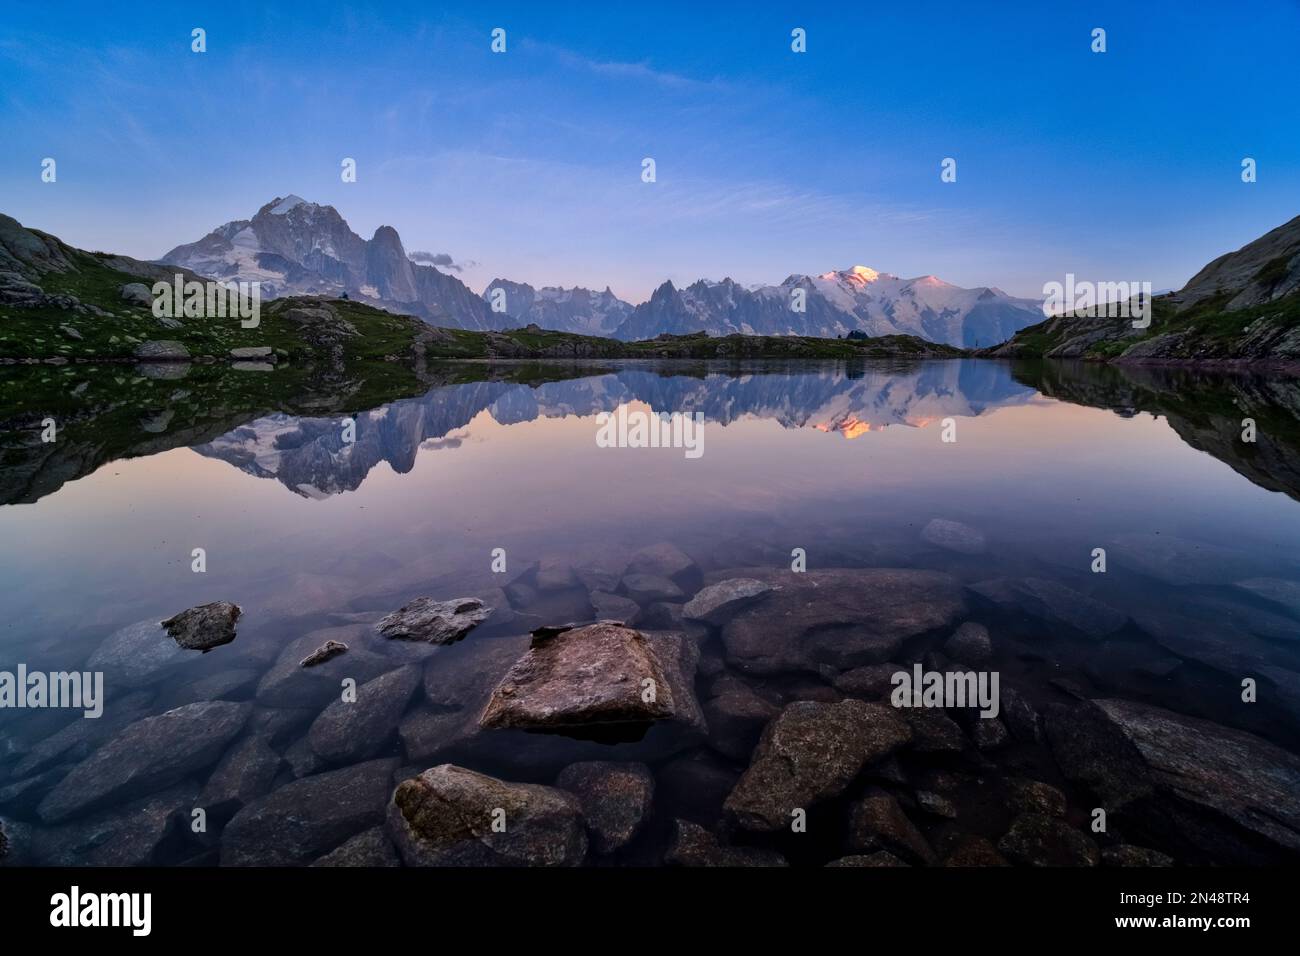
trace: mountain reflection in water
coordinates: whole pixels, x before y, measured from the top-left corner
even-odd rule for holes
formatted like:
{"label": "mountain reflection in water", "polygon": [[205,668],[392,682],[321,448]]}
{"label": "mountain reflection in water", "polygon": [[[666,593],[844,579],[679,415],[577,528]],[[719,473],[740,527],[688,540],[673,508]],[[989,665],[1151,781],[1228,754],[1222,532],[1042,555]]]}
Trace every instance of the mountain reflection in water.
{"label": "mountain reflection in water", "polygon": [[[0,814],[15,845],[42,863],[311,862],[343,839],[286,847],[292,828],[258,829],[256,812],[324,813],[310,784],[324,773],[359,774],[375,797],[362,816],[377,827],[396,772],[450,761],[506,780],[551,785],[576,760],[639,761],[655,781],[652,821],[619,862],[664,863],[683,821],[713,829],[769,718],[794,701],[880,700],[872,667],[945,667],[958,621],[987,628],[1003,692],[1002,731],[958,719],[928,730],[954,738],[904,750],[816,811],[807,841],[753,838],[792,861],[820,865],[865,847],[842,827],[888,787],[923,836],[895,849],[914,863],[997,848],[1018,862],[1089,862],[1130,842],[1183,862],[1248,863],[1296,859],[1300,842],[1300,386],[1295,379],[1168,370],[959,361],[912,364],[447,366],[425,393],[358,410],[339,397],[247,395],[209,368],[179,380],[106,390],[77,409],[58,442],[8,441],[0,467],[0,668],[104,670],[107,699],[102,723],[51,711],[6,712],[0,727]],[[699,702],[687,721],[660,721],[633,733],[541,734],[478,727],[485,698],[528,646],[531,628],[599,617],[629,619],[665,646],[687,633],[680,663]],[[167,816],[218,775],[205,755],[155,794],[125,789],[43,822],[37,809],[57,791],[65,809],[93,773],[79,769],[128,724],[203,700],[241,702],[257,710],[227,751],[269,761],[258,793],[214,806],[206,843],[166,828]],[[374,622],[417,596],[491,598],[495,616],[456,645],[434,648],[376,637]],[[423,668],[421,686],[366,739],[324,740],[330,720],[311,734],[344,675],[412,686],[411,663]],[[705,453],[598,447],[598,414],[623,408],[704,416]],[[682,602],[703,583],[742,577],[780,585],[786,603],[767,620],[758,604],[744,630],[682,621]],[[189,607],[219,599],[241,605],[237,639],[204,654],[171,648],[156,623]],[[669,546],[691,562],[691,584],[662,600],[626,573],[636,554]],[[1059,789],[1066,817],[1025,813],[1025,778]],[[300,660],[330,639],[351,648],[301,687]],[[1114,807],[1112,834],[1083,838],[1090,807]],[[142,738],[119,759],[144,761],[153,742]],[[1241,704],[1244,677],[1256,682],[1258,702]],[[1121,724],[1142,751],[1113,745]],[[205,549],[206,572],[192,571],[193,549]],[[902,628],[880,647],[872,644],[886,625]],[[807,575],[790,571],[794,553],[806,555]],[[1244,418],[1255,421],[1255,441],[1242,441]]]}

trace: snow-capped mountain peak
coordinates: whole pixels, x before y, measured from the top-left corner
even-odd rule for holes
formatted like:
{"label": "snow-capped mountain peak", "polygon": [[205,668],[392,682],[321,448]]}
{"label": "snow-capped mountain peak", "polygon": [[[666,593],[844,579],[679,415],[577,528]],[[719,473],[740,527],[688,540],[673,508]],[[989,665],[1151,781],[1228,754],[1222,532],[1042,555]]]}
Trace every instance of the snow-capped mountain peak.
{"label": "snow-capped mountain peak", "polygon": [[272,215],[282,215],[287,213],[295,207],[306,203],[304,199],[294,194],[290,194],[282,199],[272,200],[275,205],[268,211]]}
{"label": "snow-capped mountain peak", "polygon": [[346,296],[392,311],[418,315],[437,325],[471,329],[502,328],[483,301],[457,279],[430,266],[409,262],[396,230],[382,225],[368,241],[355,233],[334,207],[310,202],[292,193],[264,204],[251,219],[225,223],[196,242],[175,247],[161,257],[160,262],[186,267],[201,275],[220,280],[258,281],[264,299],[290,295]]}

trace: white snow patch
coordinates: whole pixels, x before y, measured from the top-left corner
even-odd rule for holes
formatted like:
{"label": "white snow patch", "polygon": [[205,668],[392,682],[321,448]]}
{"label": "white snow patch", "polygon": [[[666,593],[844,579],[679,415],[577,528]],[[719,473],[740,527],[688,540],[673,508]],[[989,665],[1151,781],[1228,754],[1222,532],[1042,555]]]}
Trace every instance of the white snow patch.
{"label": "white snow patch", "polygon": [[275,215],[282,215],[287,213],[295,207],[306,202],[302,198],[292,194],[281,200],[277,205],[270,210],[270,214]]}

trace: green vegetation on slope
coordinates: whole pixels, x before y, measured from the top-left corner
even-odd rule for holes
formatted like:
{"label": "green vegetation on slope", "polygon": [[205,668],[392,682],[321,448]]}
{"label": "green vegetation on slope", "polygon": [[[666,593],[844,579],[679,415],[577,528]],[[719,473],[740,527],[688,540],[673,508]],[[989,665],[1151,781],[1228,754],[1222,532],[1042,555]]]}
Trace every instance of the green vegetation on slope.
{"label": "green vegetation on slope", "polygon": [[1169,297],[1154,298],[1150,328],[1134,330],[1131,319],[1069,315],[1054,317],[1020,331],[1007,343],[976,353],[984,356],[1026,358],[1074,358],[1095,361],[1134,361],[1290,363],[1300,361],[1300,296],[1293,295],[1271,302],[1231,311],[1225,307],[1233,293],[1225,292],[1179,312]]}

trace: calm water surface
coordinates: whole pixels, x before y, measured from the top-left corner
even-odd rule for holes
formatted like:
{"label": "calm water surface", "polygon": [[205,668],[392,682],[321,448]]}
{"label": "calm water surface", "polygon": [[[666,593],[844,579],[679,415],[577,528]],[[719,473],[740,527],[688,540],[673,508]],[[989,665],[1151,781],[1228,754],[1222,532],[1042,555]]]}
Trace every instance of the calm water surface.
{"label": "calm water surface", "polygon": [[[108,709],[128,695],[132,715],[146,716],[212,692],[272,710],[263,681],[288,642],[325,630],[359,640],[373,618],[420,594],[444,599],[504,586],[544,559],[619,575],[637,549],[667,541],[689,554],[712,579],[742,568],[790,569],[792,549],[804,549],[808,568],[911,568],[943,571],[972,588],[968,618],[989,625],[1001,673],[1041,707],[1079,697],[1133,699],[1250,732],[1293,753],[1300,738],[1300,585],[1241,586],[1244,581],[1300,582],[1300,385],[1293,380],[1086,368],[1021,369],[996,363],[961,361],[892,366],[809,365],[759,368],[644,366],[569,370],[566,378],[534,385],[499,379],[453,384],[355,415],[356,442],[343,442],[344,415],[262,414],[196,443],[163,435],[140,457],[45,466],[41,482],[14,479],[0,522],[0,669],[80,669],[119,628],[218,599],[244,609],[236,642],[123,683],[108,669]],[[654,823],[624,856],[627,862],[659,862],[673,816],[713,823],[717,807],[674,786],[686,761],[706,762],[719,780],[745,766],[702,740],[683,746],[656,738],[617,746],[518,734],[507,745],[470,749],[462,763],[512,779],[549,782],[569,758],[645,759],[660,779]],[[90,737],[35,762],[30,752],[70,723],[67,712],[0,712],[0,788],[40,777],[17,797],[0,791],[0,816],[30,829],[36,862],[98,862],[94,840],[40,838],[39,833],[112,818],[112,807],[49,827],[37,811],[41,797],[103,742]],[[703,455],[691,460],[680,449],[598,448],[596,415],[625,405],[630,410],[703,414]],[[745,680],[776,703],[836,696],[825,674],[756,675],[731,665],[716,630],[700,638],[706,663],[695,679],[703,703],[721,675]],[[1040,746],[1016,747],[952,767],[972,780],[1025,773],[1061,786],[1077,815],[1092,805]],[[220,818],[210,838],[115,835],[128,862],[218,862]],[[996,839],[1006,820],[980,802],[981,784],[964,791],[957,822],[914,814],[937,847],[952,841],[954,828]],[[500,627],[430,655],[424,667],[464,657],[486,691],[501,677],[495,651],[518,638]],[[325,701],[312,701],[273,741],[286,755],[271,789],[331,768],[303,753],[307,726]],[[586,591],[574,588],[515,608],[560,622],[593,617]],[[1076,610],[1003,594],[996,584],[1029,578],[1068,587]],[[984,537],[974,554],[935,545],[922,531],[935,518],[961,523]],[[1101,643],[1070,623],[1095,608],[1088,598],[1128,620]],[[839,835],[783,850],[795,861],[822,862],[844,854]],[[394,757],[403,768],[422,761],[387,727],[376,757]],[[1252,710],[1236,701],[1246,675],[1269,690]],[[1245,416],[1258,421],[1257,442],[1240,441]],[[506,550],[507,574],[490,570],[496,548]],[[195,547],[206,551],[206,573],[190,570]],[[398,666],[408,650],[372,646]],[[1092,572],[1097,548],[1106,549],[1106,573]],[[188,776],[197,788],[211,763]]]}

